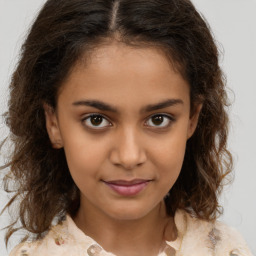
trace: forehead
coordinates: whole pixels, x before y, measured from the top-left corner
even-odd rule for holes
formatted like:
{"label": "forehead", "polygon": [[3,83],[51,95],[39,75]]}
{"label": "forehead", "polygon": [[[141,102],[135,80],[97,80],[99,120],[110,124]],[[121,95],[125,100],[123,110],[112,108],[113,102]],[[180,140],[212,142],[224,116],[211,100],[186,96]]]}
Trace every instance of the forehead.
{"label": "forehead", "polygon": [[[160,69],[167,71],[174,70],[179,73],[177,69],[174,66],[174,62],[169,58],[167,56],[165,52],[162,48],[156,46],[139,44],[133,45],[128,45],[124,43],[117,41],[113,40],[104,42],[97,47],[92,48],[90,51],[84,53],[75,66],[75,69],[84,68],[86,67],[92,69],[95,67],[99,68],[100,67],[107,72],[112,68],[119,70],[123,68],[134,72],[135,69],[141,72],[154,71],[159,73]],[[156,67],[160,67],[157,69]]]}
{"label": "forehead", "polygon": [[185,97],[188,101],[189,89],[188,83],[184,80],[179,72],[173,68],[173,66],[169,59],[165,56],[164,52],[157,48],[147,47],[134,48],[120,43],[111,43],[113,44],[104,45],[93,50],[89,55],[85,54],[72,70],[69,76],[63,85],[62,90],[69,98],[82,97],[89,97],[107,101],[117,102],[121,99],[130,99],[131,105],[134,100],[157,102],[167,98]]}

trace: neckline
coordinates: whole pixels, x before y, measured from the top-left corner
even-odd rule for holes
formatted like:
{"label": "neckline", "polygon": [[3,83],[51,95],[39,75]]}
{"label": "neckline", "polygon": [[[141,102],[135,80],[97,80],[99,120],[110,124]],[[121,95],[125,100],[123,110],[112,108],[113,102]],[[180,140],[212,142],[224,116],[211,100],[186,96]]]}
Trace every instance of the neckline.
{"label": "neckline", "polygon": [[[68,236],[72,236],[75,241],[82,243],[85,245],[90,246],[95,246],[95,245],[101,248],[105,252],[110,255],[114,255],[114,254],[107,252],[99,243],[92,238],[84,233],[75,223],[71,216],[67,213],[66,218],[66,219],[62,224],[66,227],[67,231],[66,231]],[[165,241],[166,245],[171,247],[176,251],[180,251],[180,250],[182,246],[183,237],[185,234],[187,227],[187,213],[183,210],[177,210],[174,217],[174,222],[177,228],[178,233],[176,239],[172,241]]]}

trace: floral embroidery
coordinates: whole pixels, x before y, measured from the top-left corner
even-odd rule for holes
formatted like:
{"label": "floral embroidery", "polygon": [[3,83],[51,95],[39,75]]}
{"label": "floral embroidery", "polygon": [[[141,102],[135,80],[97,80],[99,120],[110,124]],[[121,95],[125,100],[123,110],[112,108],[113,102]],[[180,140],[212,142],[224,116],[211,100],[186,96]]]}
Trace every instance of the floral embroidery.
{"label": "floral embroidery", "polygon": [[214,250],[216,246],[216,245],[221,239],[220,234],[221,234],[219,230],[215,228],[213,228],[209,234],[208,235],[208,236],[210,240],[211,244],[210,248],[212,248]]}
{"label": "floral embroidery", "polygon": [[65,240],[60,236],[59,236],[55,238],[55,241],[56,245],[60,245],[59,246],[65,243]]}

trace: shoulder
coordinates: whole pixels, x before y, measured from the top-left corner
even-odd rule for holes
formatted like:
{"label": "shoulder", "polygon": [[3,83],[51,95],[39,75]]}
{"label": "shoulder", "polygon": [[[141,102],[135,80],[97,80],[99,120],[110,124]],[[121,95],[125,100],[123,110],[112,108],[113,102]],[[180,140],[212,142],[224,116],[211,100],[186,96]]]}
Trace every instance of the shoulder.
{"label": "shoulder", "polygon": [[208,255],[225,256],[252,256],[252,255],[245,241],[239,233],[235,229],[228,226],[223,223],[218,221],[212,222],[201,220],[190,215],[184,211],[178,210],[175,216],[175,223],[177,227],[178,231],[178,236],[179,244],[174,243],[176,247],[179,246],[177,256],[181,255],[188,256],[204,256]]}
{"label": "shoulder", "polygon": [[[111,255],[109,254],[103,253],[103,249],[92,239],[84,234],[82,231],[77,228],[75,224],[69,216],[67,216],[67,219],[61,223],[55,226],[52,226],[48,233],[43,239],[39,240],[22,243],[16,246],[11,252],[10,256],[50,256],[54,255],[67,256],[92,255],[92,253],[97,252],[97,255]],[[87,254],[84,253],[87,252]]]}
{"label": "shoulder", "polygon": [[58,225],[54,226],[49,230],[49,231],[42,239],[31,241],[27,241],[23,243],[21,243],[14,248],[11,253],[10,256],[29,256],[34,255],[32,256],[43,255],[49,255],[49,251],[53,255],[63,255],[61,254],[64,246],[62,245],[70,243],[70,238],[66,236],[65,228],[62,223]]}

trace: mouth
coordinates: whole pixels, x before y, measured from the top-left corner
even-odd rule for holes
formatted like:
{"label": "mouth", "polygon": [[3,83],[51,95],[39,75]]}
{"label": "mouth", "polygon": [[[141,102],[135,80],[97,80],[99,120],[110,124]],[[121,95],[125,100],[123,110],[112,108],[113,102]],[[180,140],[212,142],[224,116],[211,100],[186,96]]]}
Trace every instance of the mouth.
{"label": "mouth", "polygon": [[134,196],[138,194],[147,187],[147,185],[153,180],[136,179],[134,180],[129,181],[127,180],[119,180],[107,181],[103,181],[109,188],[120,195],[125,196]]}

